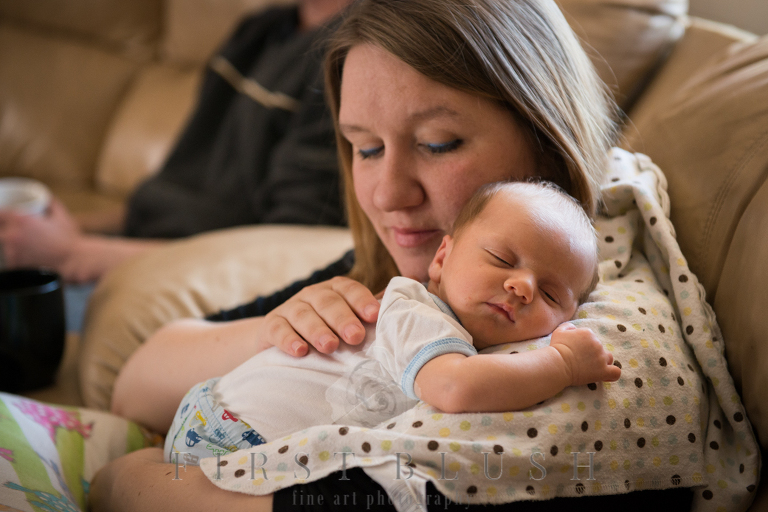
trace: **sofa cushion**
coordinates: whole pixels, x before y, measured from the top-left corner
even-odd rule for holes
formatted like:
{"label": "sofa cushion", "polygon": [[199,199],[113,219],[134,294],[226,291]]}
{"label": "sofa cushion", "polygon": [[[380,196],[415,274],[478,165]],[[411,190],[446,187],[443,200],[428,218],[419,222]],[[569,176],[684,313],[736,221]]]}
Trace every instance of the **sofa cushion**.
{"label": "sofa cushion", "polygon": [[688,0],[557,0],[573,29],[582,40],[601,77],[612,90],[620,107],[627,109],[651,77],[655,68],[661,63],[675,43],[684,34]]}
{"label": "sofa cushion", "polygon": [[239,305],[279,289],[340,258],[353,245],[347,229],[329,227],[277,226],[262,225],[212,232],[169,244],[165,247],[125,263],[106,276],[99,284],[89,304],[81,351],[80,366],[81,395],[86,406],[109,409],[113,382],[127,359],[149,335],[170,321],[181,318],[200,317]]}

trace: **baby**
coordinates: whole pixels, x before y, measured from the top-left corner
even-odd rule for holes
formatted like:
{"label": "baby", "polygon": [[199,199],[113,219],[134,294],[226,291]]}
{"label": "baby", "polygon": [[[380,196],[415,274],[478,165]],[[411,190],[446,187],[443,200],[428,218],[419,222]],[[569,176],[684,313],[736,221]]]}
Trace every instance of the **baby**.
{"label": "baby", "polygon": [[[165,441],[166,459],[173,461],[173,452],[185,452],[184,461],[193,464],[205,457],[249,447],[315,425],[331,423],[372,427],[409,409],[421,400],[448,413],[521,410],[551,397],[568,386],[618,380],[621,372],[592,332],[566,323],[597,284],[597,243],[593,227],[579,204],[554,186],[543,183],[508,182],[489,185],[479,190],[462,210],[451,234],[445,236],[429,268],[429,281],[426,286],[405,277],[393,278],[383,296],[378,323],[367,326],[366,338],[359,346],[343,345],[331,355],[313,352],[303,358],[294,358],[273,347],[257,354],[227,375],[195,385],[184,397]],[[541,337],[552,333],[549,347],[517,354],[476,354],[483,348]]]}

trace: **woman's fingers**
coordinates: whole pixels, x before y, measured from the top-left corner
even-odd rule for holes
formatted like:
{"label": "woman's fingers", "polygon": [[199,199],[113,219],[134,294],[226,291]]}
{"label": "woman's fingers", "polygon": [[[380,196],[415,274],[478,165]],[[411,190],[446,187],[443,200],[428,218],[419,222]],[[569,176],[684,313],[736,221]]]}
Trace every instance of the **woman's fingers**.
{"label": "woman's fingers", "polygon": [[366,322],[373,323],[378,319],[378,315],[380,303],[369,289],[357,281],[344,277],[337,277],[330,280],[329,283],[334,291],[344,298],[345,302],[349,305],[359,318]]}

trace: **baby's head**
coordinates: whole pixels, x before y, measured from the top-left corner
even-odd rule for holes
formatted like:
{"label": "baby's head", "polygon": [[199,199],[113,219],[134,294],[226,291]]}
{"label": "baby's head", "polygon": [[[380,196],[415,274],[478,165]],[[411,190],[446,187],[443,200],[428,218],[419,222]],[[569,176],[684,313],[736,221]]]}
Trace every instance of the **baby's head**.
{"label": "baby's head", "polygon": [[580,305],[597,284],[598,249],[595,231],[588,217],[577,201],[550,183],[504,182],[485,186],[476,193],[458,215],[451,235],[446,235],[429,268],[429,290],[449,304],[463,325],[473,337],[475,346],[479,349],[494,345],[535,338],[549,334],[561,323],[571,319]]}

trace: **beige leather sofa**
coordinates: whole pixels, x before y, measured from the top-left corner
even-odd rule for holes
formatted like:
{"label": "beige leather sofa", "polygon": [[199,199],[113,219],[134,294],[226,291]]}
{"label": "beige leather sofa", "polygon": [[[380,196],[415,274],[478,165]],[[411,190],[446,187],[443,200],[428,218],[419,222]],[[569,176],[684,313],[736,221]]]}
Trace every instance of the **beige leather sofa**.
{"label": "beige leather sofa", "polygon": [[[768,388],[768,236],[768,45],[768,39],[704,20],[685,17],[687,0],[560,0],[627,114],[624,147],[650,155],[668,176],[673,220],[682,250],[704,286],[722,327],[729,365],[763,449],[768,448],[768,404],[762,403],[761,391]],[[158,167],[192,105],[201,66],[241,12],[262,5],[265,0],[83,0],[20,2],[0,0],[0,175],[25,175],[44,180],[77,211],[119,203],[138,181]],[[108,409],[112,383],[124,361],[146,337],[167,321],[186,316],[198,316],[249,300],[258,293],[266,293],[339,256],[351,243],[347,231],[332,228],[248,227],[194,237],[124,264],[100,283],[90,307],[82,340],[71,338],[58,387],[35,394],[38,398]],[[768,484],[762,484],[752,510],[768,510]]]}

